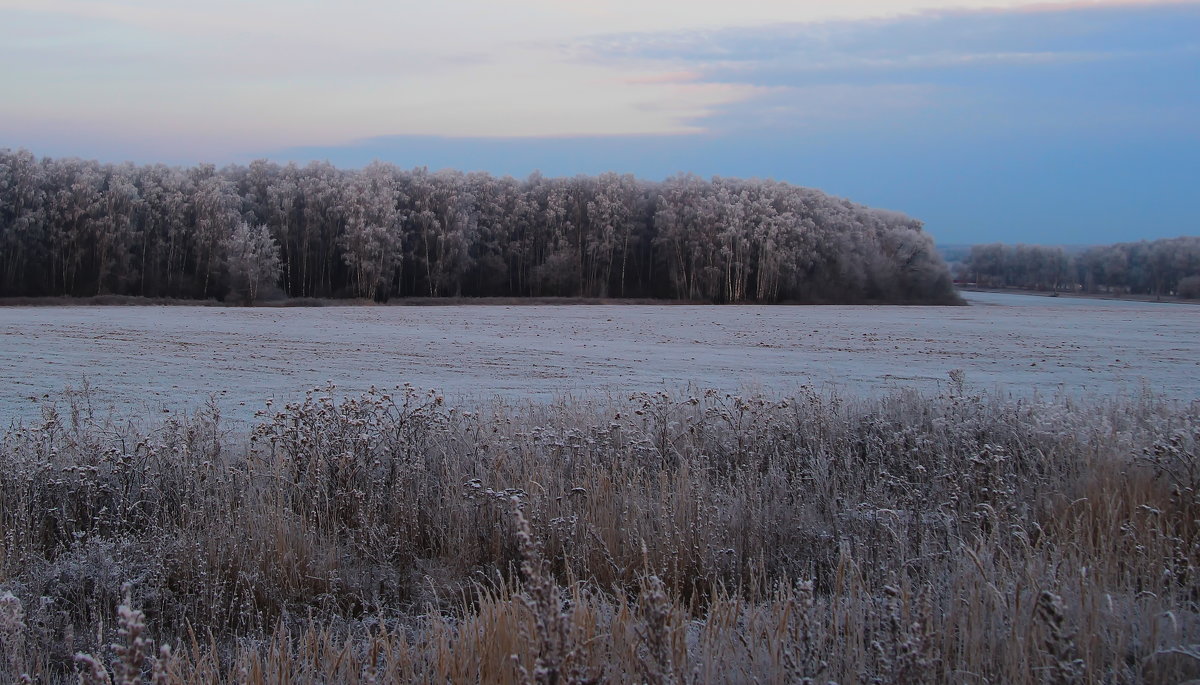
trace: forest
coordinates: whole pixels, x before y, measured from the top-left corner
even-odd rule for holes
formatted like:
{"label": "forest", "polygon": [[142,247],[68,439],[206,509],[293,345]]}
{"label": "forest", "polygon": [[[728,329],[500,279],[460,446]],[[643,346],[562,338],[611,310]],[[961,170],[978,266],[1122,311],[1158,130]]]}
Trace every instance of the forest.
{"label": "forest", "polygon": [[959,279],[986,287],[1010,287],[1056,291],[1063,290],[1093,293],[1126,294],[1200,298],[1200,236],[1185,237],[1094,246],[1072,255],[1061,247],[993,244],[973,246],[957,270]]}
{"label": "forest", "polygon": [[957,303],[949,270],[917,220],[781,182],[677,175],[658,183],[616,173],[553,179],[535,173],[525,180],[449,170],[403,169],[379,161],[359,170],[343,170],[326,163],[281,165],[263,160],[219,168],[208,163],[186,168],[36,157],[27,150],[0,150],[0,297],[127,295],[137,297],[237,301],[295,298],[512,297],[657,298],[721,303],[844,302]]}

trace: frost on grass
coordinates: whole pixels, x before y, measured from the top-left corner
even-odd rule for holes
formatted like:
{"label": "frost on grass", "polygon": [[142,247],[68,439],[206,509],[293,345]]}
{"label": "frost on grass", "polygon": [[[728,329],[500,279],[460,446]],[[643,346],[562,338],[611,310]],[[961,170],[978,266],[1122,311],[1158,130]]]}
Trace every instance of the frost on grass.
{"label": "frost on grass", "polygon": [[75,406],[47,407],[40,420],[10,429],[0,444],[0,673],[7,680],[111,682],[826,682],[1128,682],[1182,672],[1200,629],[1195,592],[1200,556],[1200,503],[1196,490],[1200,407],[1142,393],[1084,402],[1076,398],[1015,398],[978,392],[958,373],[942,394],[896,393],[863,398],[805,391],[784,395],[709,391],[636,393],[620,400],[595,396],[527,405],[449,403],[441,393],[405,388],[344,396],[331,386],[267,408],[249,434],[229,433],[214,409],[163,420],[113,421]]}
{"label": "frost on grass", "polygon": [[877,394],[911,386],[932,393],[947,387],[947,369],[962,369],[976,386],[1030,396],[1035,392],[1126,393],[1145,385],[1178,400],[1200,396],[1200,362],[1192,351],[1200,333],[1200,317],[1193,306],[972,293],[972,307],[754,307],[634,306],[542,307],[328,307],[305,310],[184,307],[78,307],[0,308],[0,417],[35,419],[44,393],[88,381],[105,392],[95,400],[96,412],[115,404],[120,415],[193,411],[215,396],[226,419],[249,422],[266,398],[290,399],[333,378],[347,395],[408,383],[442,389],[449,398],[468,404],[497,395],[515,401],[548,401],[567,392],[583,395],[695,385],[739,393],[748,382],[773,393],[790,393],[800,386],[834,386],[844,393]]}

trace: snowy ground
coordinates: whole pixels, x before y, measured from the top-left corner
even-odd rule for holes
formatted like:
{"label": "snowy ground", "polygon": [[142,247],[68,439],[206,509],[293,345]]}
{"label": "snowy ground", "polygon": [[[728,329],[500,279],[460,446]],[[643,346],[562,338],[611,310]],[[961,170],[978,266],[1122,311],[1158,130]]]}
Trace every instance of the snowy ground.
{"label": "snowy ground", "polygon": [[1182,400],[1200,399],[1200,306],[971,293],[972,307],[790,306],[556,306],[338,307],[297,309],[177,307],[17,307],[0,309],[0,421],[35,416],[46,396],[86,381],[96,390],[92,400],[157,413],[195,408],[214,395],[227,415],[246,419],[268,399],[295,400],[306,390],[333,381],[342,392],[405,384],[438,389],[456,399],[547,399],[566,392],[679,389],[689,384],[731,390],[753,385],[783,392],[805,384],[859,392],[913,385],[932,391],[945,384],[949,370],[964,368],[969,386],[1015,392],[1105,393],[1143,386]]}

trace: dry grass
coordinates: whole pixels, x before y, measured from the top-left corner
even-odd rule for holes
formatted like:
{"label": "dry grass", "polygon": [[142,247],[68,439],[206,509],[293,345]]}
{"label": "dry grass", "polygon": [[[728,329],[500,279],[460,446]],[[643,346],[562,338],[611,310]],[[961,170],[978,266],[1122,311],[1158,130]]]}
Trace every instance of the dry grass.
{"label": "dry grass", "polygon": [[250,436],[227,433],[215,408],[146,427],[96,418],[82,401],[45,409],[42,421],[8,431],[0,455],[0,679],[42,682],[281,683],[891,682],[1004,683],[1132,682],[1183,679],[1187,664],[1164,676],[1153,655],[1188,649],[1200,631],[1200,406],[1161,401],[1149,394],[1101,400],[1007,398],[969,392],[956,374],[944,396],[903,393],[861,400],[809,391],[792,396],[657,393],[518,406],[446,407],[438,395],[403,389],[338,400],[332,387],[266,413]]}

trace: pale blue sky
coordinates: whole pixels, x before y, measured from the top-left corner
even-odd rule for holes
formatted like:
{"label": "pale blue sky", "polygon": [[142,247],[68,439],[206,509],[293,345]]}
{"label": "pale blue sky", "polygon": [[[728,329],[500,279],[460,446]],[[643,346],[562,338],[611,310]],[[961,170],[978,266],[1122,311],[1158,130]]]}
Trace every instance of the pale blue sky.
{"label": "pale blue sky", "polygon": [[1034,2],[1027,0],[848,0],[835,4],[774,0],[617,0],[598,2],[463,0],[435,4],[377,0],[262,2],[216,0],[196,5],[176,0],[0,0],[0,147],[25,147],[41,155],[176,163],[327,159],[346,167],[380,159],[404,166],[452,167],[522,176],[535,169],[554,176],[615,170],[657,179],[679,170],[709,175],[773,177],[921,217],[940,242],[1095,243],[1200,233],[1200,2]]}

